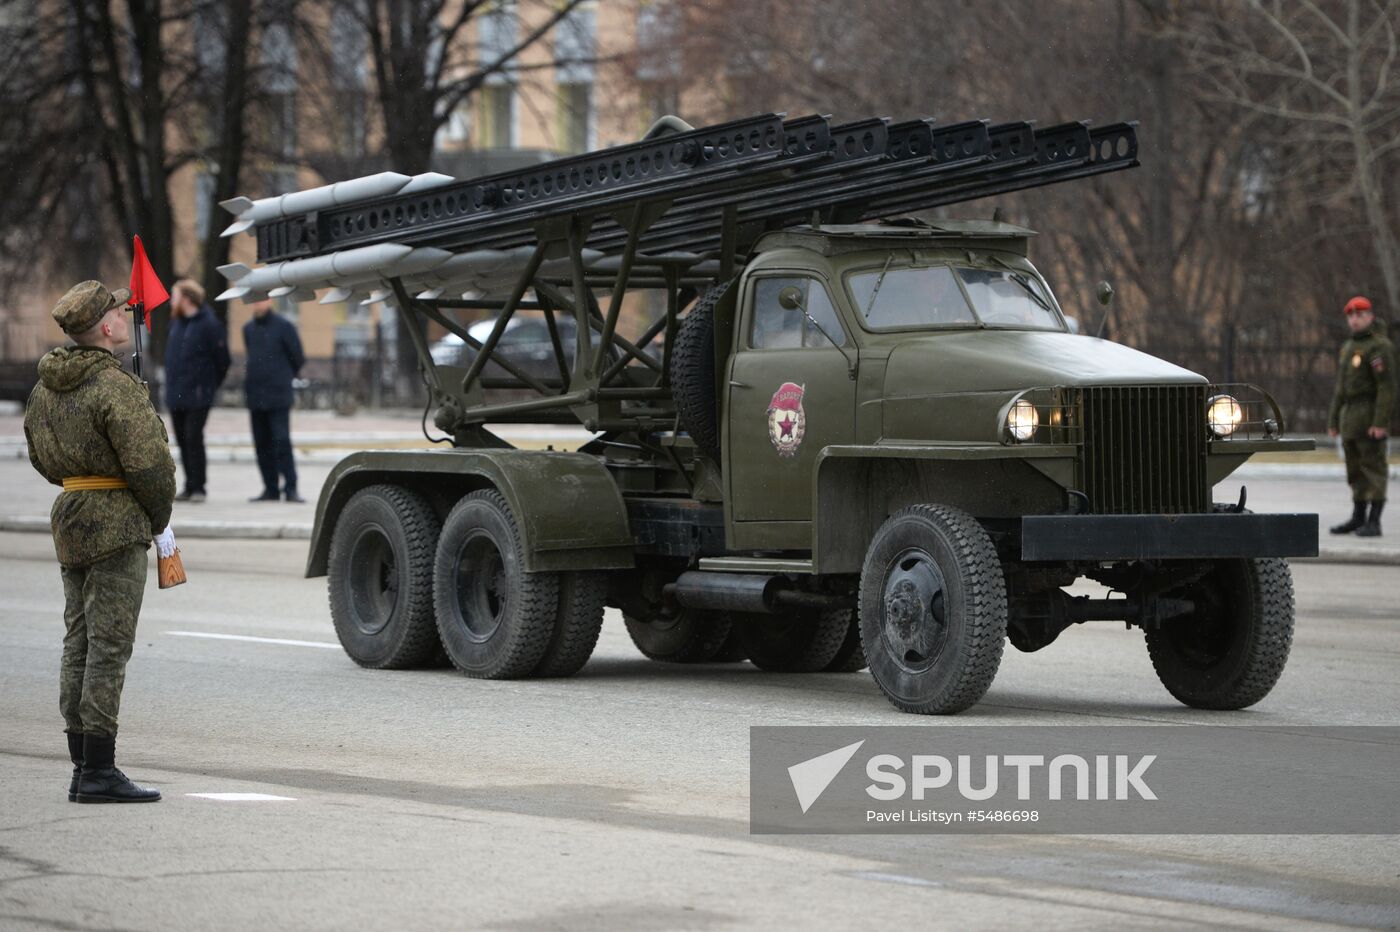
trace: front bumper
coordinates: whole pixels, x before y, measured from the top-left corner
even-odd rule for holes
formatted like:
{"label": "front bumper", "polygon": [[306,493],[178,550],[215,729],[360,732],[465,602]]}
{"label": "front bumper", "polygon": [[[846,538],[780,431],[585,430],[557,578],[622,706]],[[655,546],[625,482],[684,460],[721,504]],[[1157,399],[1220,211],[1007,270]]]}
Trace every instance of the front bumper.
{"label": "front bumper", "polygon": [[1022,560],[1029,561],[1247,558],[1252,557],[1317,557],[1319,520],[1317,514],[1286,514],[1214,513],[1177,515],[1048,515],[1023,517],[1021,530]]}

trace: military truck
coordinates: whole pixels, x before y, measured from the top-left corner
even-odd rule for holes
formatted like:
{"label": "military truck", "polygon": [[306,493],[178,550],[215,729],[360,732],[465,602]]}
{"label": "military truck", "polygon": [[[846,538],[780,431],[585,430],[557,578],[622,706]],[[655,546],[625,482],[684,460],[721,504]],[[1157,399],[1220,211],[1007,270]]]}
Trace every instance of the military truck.
{"label": "military truck", "polygon": [[[1243,493],[1216,504],[1212,490],[1255,452],[1309,449],[1312,441],[1284,439],[1284,417],[1263,389],[1223,384],[1116,343],[1073,333],[1051,287],[1031,261],[1032,231],[997,220],[908,220],[909,213],[1137,166],[1135,125],[848,122],[768,114],[698,130],[668,119],[642,142],[483,179],[377,177],[230,207],[257,238],[262,268],[228,267],[229,297],[330,292],[322,301],[389,297],[409,319],[439,449],[354,452],[333,469],[320,495],[306,574],[327,575],[334,628],[351,659],[368,668],[416,667],[444,658],[470,677],[568,677],[586,664],[611,605],[645,657],[674,663],[741,662],[786,673],[847,673],[866,668],[895,707],[913,713],[958,713],[988,692],[1006,643],[1037,652],[1075,624],[1115,620],[1140,629],[1160,680],[1177,700],[1197,708],[1242,709],[1267,695],[1285,666],[1295,616],[1288,557],[1317,554],[1317,516],[1249,513]],[[539,315],[552,336],[556,374],[529,372],[495,349],[516,315]],[[573,451],[516,449],[491,428],[503,423],[583,425],[591,438]],[[422,324],[431,320],[476,350],[466,366],[434,365]],[[619,328],[624,305],[647,293],[659,308],[654,322],[628,340]],[[558,314],[588,336],[564,352]],[[468,333],[467,314],[495,320],[485,340]],[[1109,594],[1069,591],[1078,580],[1098,582]]]}

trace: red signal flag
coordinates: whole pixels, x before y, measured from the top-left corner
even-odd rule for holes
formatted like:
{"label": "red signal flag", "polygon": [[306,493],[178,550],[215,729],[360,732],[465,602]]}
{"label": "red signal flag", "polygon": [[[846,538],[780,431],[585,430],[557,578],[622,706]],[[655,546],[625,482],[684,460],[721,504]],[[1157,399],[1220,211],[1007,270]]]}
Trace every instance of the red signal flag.
{"label": "red signal flag", "polygon": [[139,235],[134,237],[133,263],[129,286],[132,293],[130,304],[142,305],[147,331],[151,330],[150,312],[169,299],[169,294],[157,276],[148,259]]}

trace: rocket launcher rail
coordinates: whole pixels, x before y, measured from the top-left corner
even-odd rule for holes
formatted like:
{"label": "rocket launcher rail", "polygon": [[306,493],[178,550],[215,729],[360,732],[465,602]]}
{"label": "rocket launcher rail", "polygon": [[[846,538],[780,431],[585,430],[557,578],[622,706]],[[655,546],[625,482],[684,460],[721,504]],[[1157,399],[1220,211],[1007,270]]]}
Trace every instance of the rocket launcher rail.
{"label": "rocket launcher rail", "polygon": [[386,243],[454,251],[508,249],[534,244],[540,221],[580,214],[591,219],[588,247],[615,254],[629,238],[617,211],[654,204],[660,218],[636,243],[641,252],[664,250],[712,251],[719,247],[726,211],[746,229],[764,231],[809,222],[813,216],[842,221],[887,217],[1137,166],[1135,124],[1121,123],[1092,130],[1080,122],[1034,131],[1027,122],[988,127],[982,120],[945,126],[921,119],[892,125],[883,120],[865,120],[833,127],[827,117],[810,116],[784,122],[779,115],[768,114],[550,162],[524,170],[448,183],[255,223],[259,262],[272,263]]}

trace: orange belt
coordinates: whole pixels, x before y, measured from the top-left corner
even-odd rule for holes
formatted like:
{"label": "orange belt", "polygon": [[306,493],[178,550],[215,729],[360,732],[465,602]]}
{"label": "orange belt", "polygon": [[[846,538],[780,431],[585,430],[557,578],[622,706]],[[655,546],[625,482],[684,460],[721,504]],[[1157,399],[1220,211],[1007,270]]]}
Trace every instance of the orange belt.
{"label": "orange belt", "polygon": [[120,478],[93,476],[66,477],[62,483],[64,491],[97,490],[122,489],[128,488],[126,481]]}

